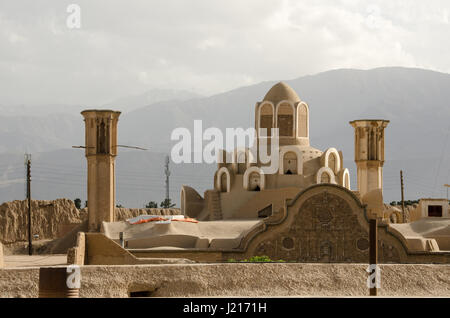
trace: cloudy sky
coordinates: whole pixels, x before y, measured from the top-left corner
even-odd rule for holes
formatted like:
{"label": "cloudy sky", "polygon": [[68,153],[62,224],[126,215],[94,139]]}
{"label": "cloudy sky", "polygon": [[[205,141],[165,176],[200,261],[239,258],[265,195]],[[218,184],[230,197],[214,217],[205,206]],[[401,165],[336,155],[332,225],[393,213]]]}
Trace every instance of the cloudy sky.
{"label": "cloudy sky", "polygon": [[[337,68],[353,68],[366,69],[383,66],[404,66],[425,68],[450,73],[450,0],[379,0],[375,1],[339,0],[310,1],[266,0],[131,0],[69,0],[0,0],[0,105],[56,103],[97,105],[124,96],[142,93],[153,88],[166,88],[183,89],[201,94],[208,95],[267,80],[289,79]],[[73,3],[79,5],[81,12],[81,29],[72,29],[67,26],[69,15],[66,8]]]}

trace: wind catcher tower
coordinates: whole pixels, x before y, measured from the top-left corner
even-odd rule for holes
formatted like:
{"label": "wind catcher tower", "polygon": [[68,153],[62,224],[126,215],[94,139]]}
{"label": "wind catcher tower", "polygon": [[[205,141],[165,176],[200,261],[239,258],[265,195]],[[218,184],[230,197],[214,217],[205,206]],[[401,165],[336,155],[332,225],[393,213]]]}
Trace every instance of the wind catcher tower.
{"label": "wind catcher tower", "polygon": [[85,123],[85,154],[87,159],[88,179],[87,177],[88,189],[88,213],[89,231],[99,231],[103,221],[110,222],[114,222],[115,192],[115,158],[117,155],[117,126],[119,117],[122,112],[109,110],[86,110],[80,113],[83,115]]}

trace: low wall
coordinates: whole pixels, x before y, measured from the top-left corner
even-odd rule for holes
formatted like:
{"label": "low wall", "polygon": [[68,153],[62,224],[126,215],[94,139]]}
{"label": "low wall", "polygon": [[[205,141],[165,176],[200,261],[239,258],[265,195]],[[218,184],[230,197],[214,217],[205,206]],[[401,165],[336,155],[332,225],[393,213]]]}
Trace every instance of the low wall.
{"label": "low wall", "polygon": [[[367,274],[365,264],[302,264],[296,263],[226,264],[204,264],[117,266],[82,266],[80,297],[128,297],[130,291],[148,291],[151,296],[160,297],[192,297],[229,296],[244,297],[303,296],[368,296],[366,284]],[[380,296],[429,296],[450,297],[450,265],[387,265],[381,265],[381,283]],[[0,297],[37,297],[38,291],[39,268],[27,269],[0,269]]]}

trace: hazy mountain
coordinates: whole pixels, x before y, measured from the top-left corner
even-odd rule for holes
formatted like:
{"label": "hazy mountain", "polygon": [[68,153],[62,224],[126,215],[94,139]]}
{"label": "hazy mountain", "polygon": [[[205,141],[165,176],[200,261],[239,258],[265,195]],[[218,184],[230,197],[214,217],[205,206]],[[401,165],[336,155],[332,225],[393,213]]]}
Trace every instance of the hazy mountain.
{"label": "hazy mountain", "polygon": [[64,105],[60,104],[50,105],[11,105],[13,106],[0,105],[0,137],[2,141],[0,144],[0,153],[7,152],[11,153],[20,152],[40,152],[71,148],[72,145],[81,145],[84,141],[84,124],[81,118],[80,112],[85,109],[108,109],[110,108],[120,110],[124,113],[140,107],[159,102],[169,100],[173,103],[199,97],[201,96],[184,90],[155,89],[147,91],[143,94],[124,97],[110,103],[102,105]]}
{"label": "hazy mountain", "polygon": [[[380,68],[366,71],[356,70],[337,70],[286,81],[310,107],[310,133],[312,146],[323,150],[332,146],[344,151],[345,164],[351,171],[353,188],[355,184],[355,166],[353,161],[353,128],[347,123],[353,119],[372,118],[390,119],[390,124],[386,130],[385,201],[398,200],[400,196],[399,183],[399,170],[404,169],[406,188],[406,198],[411,199],[428,196],[446,196],[441,184],[450,182],[450,153],[449,127],[450,111],[450,75],[426,70],[401,68]],[[203,119],[203,129],[213,126],[223,129],[230,127],[253,127],[255,103],[262,100],[266,92],[277,81],[272,81],[241,88],[213,96],[160,101],[122,114],[119,121],[119,144],[149,147],[150,151],[121,151],[118,157],[118,202],[131,207],[138,207],[148,200],[162,201],[164,193],[163,159],[174,143],[170,141],[170,134],[175,127],[185,127],[192,129],[194,119]],[[36,180],[34,193],[37,199],[52,199],[56,197],[85,197],[85,160],[82,150],[67,149],[74,144],[82,144],[84,139],[83,119],[79,113],[49,116],[44,118],[0,116],[0,152],[24,151],[27,146],[32,152],[41,151],[46,153],[36,154],[34,172],[39,173],[39,161],[46,167],[41,169],[41,178],[46,179],[47,184]],[[23,172],[23,155],[0,155],[0,202],[23,196],[23,184],[18,183]],[[177,203],[181,184],[190,184],[202,191],[212,185],[212,173],[215,167],[206,165],[172,165],[171,193]],[[131,109],[140,103],[131,102],[135,98],[130,98],[130,105],[110,107],[119,110]],[[19,175],[11,173],[19,161]],[[54,151],[63,148],[68,150]]]}
{"label": "hazy mountain", "polygon": [[[310,133],[312,145],[322,148],[334,146],[343,150],[347,158],[353,156],[353,131],[348,122],[355,119],[368,118],[383,118],[391,121],[386,132],[386,142],[387,154],[390,158],[419,157],[426,157],[442,148],[445,137],[448,131],[450,115],[450,75],[424,70],[400,68],[381,68],[367,71],[351,70],[337,70],[286,81],[310,107]],[[202,119],[204,128],[212,126],[221,128],[232,127],[254,127],[254,103],[262,100],[266,92],[276,81],[241,88],[225,93],[205,98],[194,99],[183,102],[163,102],[139,109],[122,116],[120,125],[122,142],[153,146],[155,150],[166,151],[171,148],[170,134],[175,127],[193,127],[193,119]]]}
{"label": "hazy mountain", "polygon": [[118,107],[125,112],[131,111],[141,107],[164,101],[183,101],[195,98],[199,98],[202,96],[188,91],[183,90],[167,89],[152,89],[142,94],[127,96],[123,97],[102,105],[102,108],[112,108],[114,109]]}

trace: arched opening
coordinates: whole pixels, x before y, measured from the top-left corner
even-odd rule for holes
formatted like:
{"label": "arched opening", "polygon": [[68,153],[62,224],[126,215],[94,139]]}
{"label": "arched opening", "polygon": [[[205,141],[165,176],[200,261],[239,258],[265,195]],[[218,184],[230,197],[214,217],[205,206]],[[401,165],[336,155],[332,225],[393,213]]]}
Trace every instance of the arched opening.
{"label": "arched opening", "polygon": [[336,184],[336,178],[334,172],[328,167],[322,167],[317,171],[316,178],[316,183],[319,184],[325,183]]}
{"label": "arched opening", "polygon": [[109,151],[109,125],[105,124],[104,120],[97,126],[97,153],[102,154],[107,154]]}
{"label": "arched opening", "polygon": [[271,130],[273,126],[273,108],[271,104],[264,104],[260,109],[260,119],[259,128],[266,129],[266,136],[271,136]]}
{"label": "arched opening", "polygon": [[216,178],[215,181],[215,189],[216,189],[221,192],[230,192],[231,186],[231,176],[228,169],[225,167],[221,167],[217,172]]}
{"label": "arched opening", "polygon": [[328,160],[328,167],[334,171],[335,173],[337,170],[337,162],[336,155],[334,153],[330,153]]}
{"label": "arched opening", "polygon": [[346,171],[346,173],[344,175],[344,187],[350,190],[350,177],[348,171]]}
{"label": "arched opening", "polygon": [[333,173],[337,175],[341,171],[341,167],[342,165],[340,156],[338,151],[334,148],[328,148],[322,155],[321,160],[321,164],[326,167],[330,169]]}
{"label": "arched opening", "polygon": [[228,177],[226,173],[222,173],[220,177],[220,191],[223,192],[227,192]]}
{"label": "arched opening", "polygon": [[283,162],[283,173],[286,174],[298,174],[297,167],[297,157],[296,153],[292,152],[288,152],[284,155]]}
{"label": "arched opening", "polygon": [[251,191],[260,191],[261,189],[261,181],[260,174],[256,172],[252,172],[249,177],[249,184],[248,189]]}
{"label": "arched opening", "polygon": [[323,173],[322,171],[321,178],[321,183],[331,183],[331,177],[328,172],[324,171]]}
{"label": "arched opening", "polygon": [[298,137],[308,137],[308,129],[309,131],[308,122],[308,109],[307,105],[303,103],[299,105],[297,112],[297,132]]}
{"label": "arched opening", "polygon": [[277,114],[277,126],[279,129],[279,136],[282,137],[293,137],[294,135],[294,112],[293,108],[290,104],[286,103],[285,103],[278,105]]}

